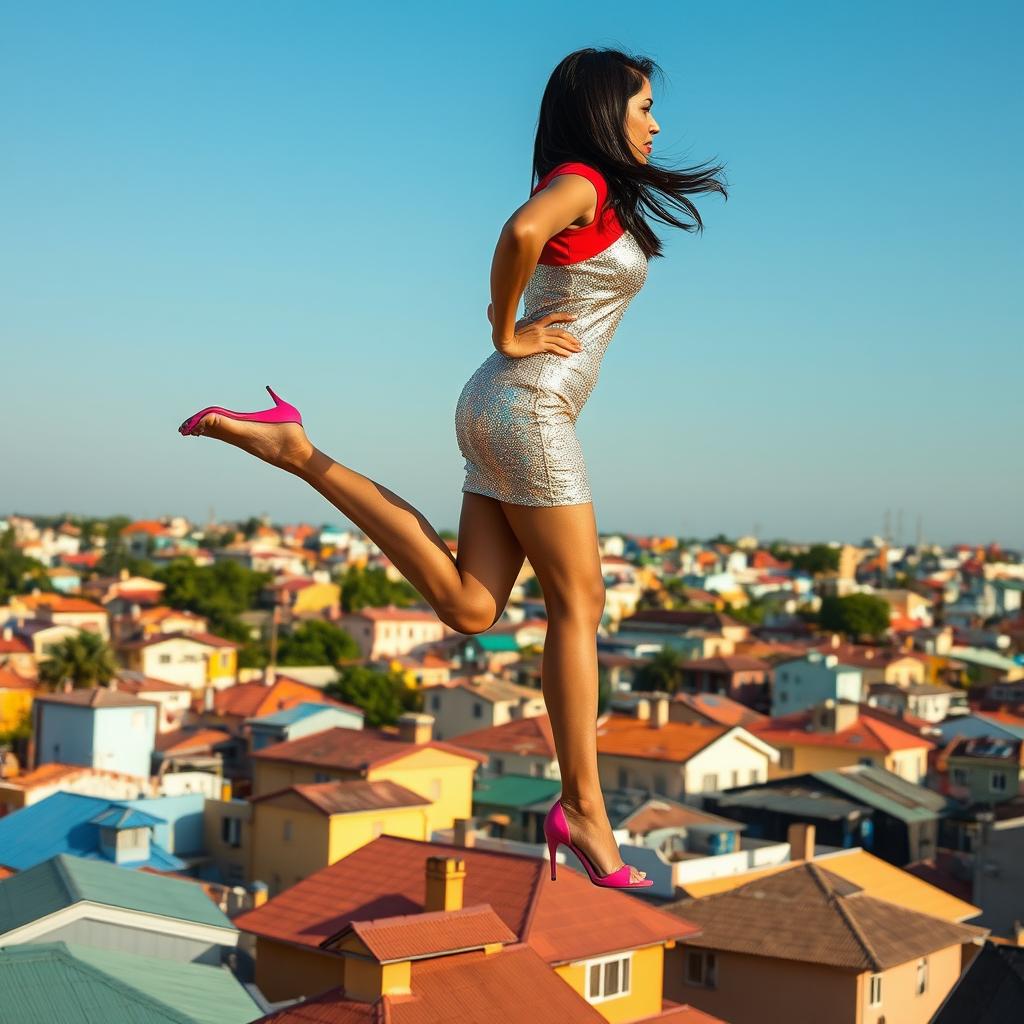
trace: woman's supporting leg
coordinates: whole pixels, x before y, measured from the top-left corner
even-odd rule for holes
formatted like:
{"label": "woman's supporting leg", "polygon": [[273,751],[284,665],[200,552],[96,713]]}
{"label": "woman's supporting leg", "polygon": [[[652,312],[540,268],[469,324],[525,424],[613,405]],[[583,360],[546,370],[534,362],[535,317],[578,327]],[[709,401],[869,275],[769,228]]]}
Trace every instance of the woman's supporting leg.
{"label": "woman's supporting leg", "polygon": [[[592,503],[550,507],[533,507],[502,502],[502,507],[542,587],[548,619],[542,663],[542,688],[556,746],[562,781],[562,801],[574,842],[583,849],[603,875],[623,864],[607,815],[598,773],[596,725],[598,700],[597,631],[604,610],[605,588],[600,569],[598,538]],[[633,868],[634,881],[646,874]]]}
{"label": "woman's supporting leg", "polygon": [[226,441],[306,481],[370,537],[446,623],[460,632],[477,633],[488,629],[504,611],[510,591],[523,565],[524,553],[497,499],[464,491],[456,558],[422,514],[392,490],[339,463],[311,444],[300,424],[261,424],[209,414],[201,422],[195,433]]}

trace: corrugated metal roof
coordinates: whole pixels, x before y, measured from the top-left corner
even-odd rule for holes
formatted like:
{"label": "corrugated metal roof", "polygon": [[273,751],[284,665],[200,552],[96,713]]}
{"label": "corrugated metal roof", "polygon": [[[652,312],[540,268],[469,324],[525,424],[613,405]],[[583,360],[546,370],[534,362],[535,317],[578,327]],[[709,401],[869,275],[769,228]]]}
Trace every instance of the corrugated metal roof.
{"label": "corrugated metal roof", "polygon": [[48,860],[0,881],[0,935],[82,900],[160,916],[234,930],[232,922],[208,897],[201,886],[182,880],[144,872],[128,870],[107,862],[60,854]]}
{"label": "corrugated metal roof", "polygon": [[497,777],[482,779],[474,789],[472,795],[473,801],[485,804],[521,808],[553,797],[561,791],[562,785],[560,780],[543,778],[514,774],[508,774]]}

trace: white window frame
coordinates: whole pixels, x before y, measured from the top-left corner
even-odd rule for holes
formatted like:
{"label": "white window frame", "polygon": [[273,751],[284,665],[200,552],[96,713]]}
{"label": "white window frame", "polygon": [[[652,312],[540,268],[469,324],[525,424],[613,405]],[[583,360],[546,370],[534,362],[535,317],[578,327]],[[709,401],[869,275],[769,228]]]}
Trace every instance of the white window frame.
{"label": "white window frame", "polygon": [[883,975],[879,973],[869,975],[869,984],[868,1005],[873,1008],[882,1006],[882,987]]}
{"label": "white window frame", "polygon": [[[579,962],[584,967],[584,984],[585,998],[592,1004],[627,997],[632,994],[631,986],[633,975],[632,964],[633,952],[625,952]],[[604,988],[607,964],[619,962],[619,989],[612,993],[605,993]],[[592,982],[592,971],[595,967],[599,968],[598,992],[593,991]]]}
{"label": "white window frame", "polygon": [[[717,957],[715,951],[687,948],[685,952],[685,963],[684,970],[686,985],[711,989],[717,989]],[[691,971],[691,957],[698,957],[700,961],[700,979],[696,978]]]}

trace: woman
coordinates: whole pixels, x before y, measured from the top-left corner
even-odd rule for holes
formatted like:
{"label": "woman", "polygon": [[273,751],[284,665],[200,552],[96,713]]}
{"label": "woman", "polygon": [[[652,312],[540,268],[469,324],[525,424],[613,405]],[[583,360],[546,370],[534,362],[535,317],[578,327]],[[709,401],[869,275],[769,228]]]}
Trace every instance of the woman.
{"label": "woman", "polygon": [[[577,855],[595,884],[613,888],[650,887],[643,871],[621,863],[600,788],[596,757],[597,675],[596,635],[604,609],[605,593],[591,493],[574,423],[597,378],[601,358],[628,303],[644,283],[649,258],[661,255],[661,245],[639,210],[642,204],[664,222],[690,231],[703,225],[687,194],[724,190],[716,166],[671,170],[648,163],[659,127],[651,111],[653,61],[609,49],[586,48],[569,55],[553,71],[542,98],[532,166],[538,180],[529,199],[504,223],[492,261],[489,314],[494,351],[467,381],[456,406],[456,434],[466,471],[456,559],[420,512],[388,488],[331,459],[307,440],[298,410],[269,390],[276,406],[259,413],[237,413],[211,406],[185,420],[178,431],[221,439],[307,481],[372,538],[448,625],[466,634],[486,631],[501,616],[526,556],[542,585],[548,620],[542,667],[542,686],[560,765],[562,794],[544,821],[554,879],[556,846],[565,842]],[[679,220],[661,204],[657,192],[683,209],[693,222]],[[527,315],[514,320],[521,295]]]}

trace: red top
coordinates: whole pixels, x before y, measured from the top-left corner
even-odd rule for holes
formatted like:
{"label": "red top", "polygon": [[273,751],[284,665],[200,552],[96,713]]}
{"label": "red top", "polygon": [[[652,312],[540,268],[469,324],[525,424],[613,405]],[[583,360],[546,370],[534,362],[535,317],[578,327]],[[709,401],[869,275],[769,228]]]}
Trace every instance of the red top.
{"label": "red top", "polygon": [[600,172],[587,164],[571,161],[556,165],[539,180],[531,195],[547,186],[554,177],[568,173],[584,176],[594,184],[597,192],[597,212],[592,222],[584,227],[567,227],[550,238],[543,248],[538,263],[548,265],[565,265],[579,262],[596,255],[616,241],[625,232],[612,206],[605,206],[608,190],[606,181]]}

